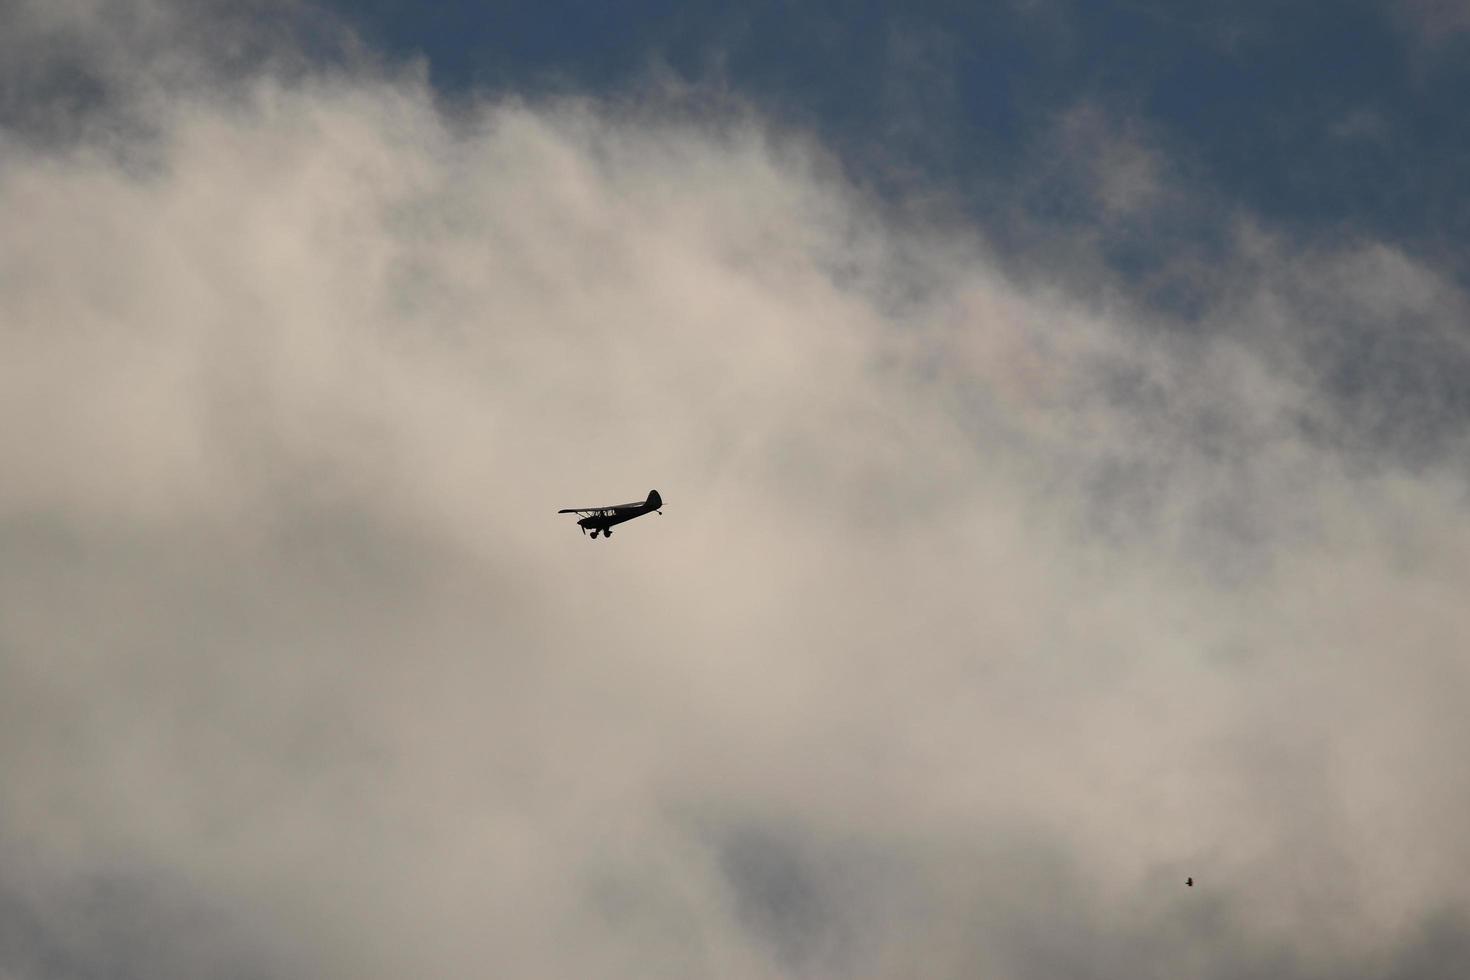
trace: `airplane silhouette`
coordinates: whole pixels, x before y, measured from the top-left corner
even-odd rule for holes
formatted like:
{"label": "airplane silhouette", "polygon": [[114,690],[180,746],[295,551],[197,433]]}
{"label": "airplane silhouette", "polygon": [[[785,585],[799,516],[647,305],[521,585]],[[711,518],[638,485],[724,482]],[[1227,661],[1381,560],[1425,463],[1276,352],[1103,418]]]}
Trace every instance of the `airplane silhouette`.
{"label": "airplane silhouette", "polygon": [[591,529],[591,538],[595,540],[600,534],[610,538],[612,533],[611,527],[650,512],[661,513],[662,499],[657,490],[651,490],[645,501],[591,508],[570,508],[559,510],[559,514],[572,513],[584,515],[577,522],[585,535]]}
{"label": "airplane silhouette", "polygon": [[1192,877],[1188,877],[1186,880],[1186,885],[1192,888],[1194,883]]}

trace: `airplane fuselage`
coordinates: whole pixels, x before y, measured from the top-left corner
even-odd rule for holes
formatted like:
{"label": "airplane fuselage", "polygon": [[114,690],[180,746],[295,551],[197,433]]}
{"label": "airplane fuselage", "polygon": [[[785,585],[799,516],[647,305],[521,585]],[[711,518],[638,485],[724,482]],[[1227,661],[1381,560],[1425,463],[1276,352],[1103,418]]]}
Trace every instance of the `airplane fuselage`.
{"label": "airplane fuselage", "polygon": [[592,515],[578,519],[578,525],[586,529],[606,530],[611,527],[643,515],[653,509],[644,505],[640,505],[637,509],[620,509],[600,514]]}

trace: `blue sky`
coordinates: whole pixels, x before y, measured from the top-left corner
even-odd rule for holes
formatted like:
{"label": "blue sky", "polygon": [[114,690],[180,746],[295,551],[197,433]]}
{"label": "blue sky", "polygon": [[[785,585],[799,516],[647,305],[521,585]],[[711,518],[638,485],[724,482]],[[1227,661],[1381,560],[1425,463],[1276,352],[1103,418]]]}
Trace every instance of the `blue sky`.
{"label": "blue sky", "polygon": [[[1470,127],[1462,97],[1470,87],[1470,32],[1432,32],[1412,5],[1350,0],[1229,3],[1104,2],[874,3],[478,3],[456,0],[425,6],[374,0],[341,8],[370,39],[402,56],[424,55],[436,85],[448,92],[570,90],[604,94],[635,91],[660,69],[691,83],[723,86],[768,114],[820,132],[858,177],[884,189],[942,186],[960,195],[980,220],[1000,221],[989,203],[995,185],[1030,168],[1057,116],[1084,102],[1141,129],[1192,186],[1218,196],[1219,216],[1244,208],[1284,232],[1304,236],[1365,236],[1391,241],[1466,275],[1470,216],[1462,186],[1470,160]],[[1029,215],[1060,222],[1089,219],[1068,206],[1069,189],[1061,182],[1031,192]],[[1175,234],[1210,236],[1207,218]]]}

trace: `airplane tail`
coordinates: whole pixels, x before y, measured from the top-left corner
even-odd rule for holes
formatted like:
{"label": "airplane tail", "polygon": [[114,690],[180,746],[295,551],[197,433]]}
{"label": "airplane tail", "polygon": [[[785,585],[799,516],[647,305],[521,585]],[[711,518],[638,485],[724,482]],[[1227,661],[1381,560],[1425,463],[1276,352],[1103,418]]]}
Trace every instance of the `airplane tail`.
{"label": "airplane tail", "polygon": [[662,499],[657,490],[651,490],[647,498],[645,505],[651,510],[659,510],[662,506]]}

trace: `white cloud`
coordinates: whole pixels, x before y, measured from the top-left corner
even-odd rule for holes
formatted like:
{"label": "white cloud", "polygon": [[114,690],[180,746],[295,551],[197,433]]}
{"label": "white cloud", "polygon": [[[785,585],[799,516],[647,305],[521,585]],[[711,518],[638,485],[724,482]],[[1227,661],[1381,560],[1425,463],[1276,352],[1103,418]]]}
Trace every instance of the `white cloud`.
{"label": "white cloud", "polygon": [[[1344,394],[1303,365],[1334,322],[1445,321],[1464,298],[1412,259],[1371,245],[1299,260],[1265,235],[1241,245],[1208,338],[1146,328],[1124,304],[1009,281],[966,234],[903,224],[847,187],[819,147],[740,115],[707,120],[596,101],[477,104],[447,118],[421,80],[357,66],[307,74],[268,67],[126,102],[146,124],[98,148],[95,126],[60,143],[29,129],[0,175],[0,535],[0,776],[0,908],[15,908],[0,966],[22,977],[93,973],[510,976],[1232,975],[1270,963],[1308,977],[1424,954],[1423,923],[1466,911],[1462,691],[1467,539],[1464,476],[1432,457],[1412,470],[1335,430]],[[552,511],[640,495],[656,486],[668,508],[591,544]],[[1370,375],[1348,393],[1355,405],[1381,405]]]}

